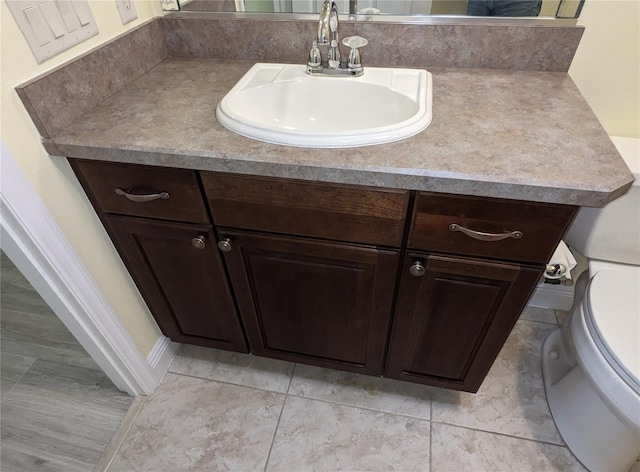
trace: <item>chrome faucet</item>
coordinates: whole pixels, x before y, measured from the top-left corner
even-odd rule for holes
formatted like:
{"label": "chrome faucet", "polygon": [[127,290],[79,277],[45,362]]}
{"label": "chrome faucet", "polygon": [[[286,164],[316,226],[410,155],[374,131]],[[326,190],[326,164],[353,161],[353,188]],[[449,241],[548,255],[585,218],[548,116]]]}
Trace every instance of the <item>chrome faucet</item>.
{"label": "chrome faucet", "polygon": [[[334,0],[324,0],[320,12],[317,35],[317,40],[313,42],[307,66],[307,73],[312,75],[349,76],[361,76],[364,71],[360,58],[359,48],[364,46],[368,43],[366,39],[356,36],[345,38],[342,43],[351,48],[345,68],[341,61],[341,55],[339,47],[338,16],[337,6]],[[327,60],[323,61],[319,46],[328,46]]]}
{"label": "chrome faucet", "polygon": [[330,45],[333,40],[338,41],[338,17],[337,6],[334,0],[325,0],[322,5],[320,12],[317,37],[317,41],[318,45]]}

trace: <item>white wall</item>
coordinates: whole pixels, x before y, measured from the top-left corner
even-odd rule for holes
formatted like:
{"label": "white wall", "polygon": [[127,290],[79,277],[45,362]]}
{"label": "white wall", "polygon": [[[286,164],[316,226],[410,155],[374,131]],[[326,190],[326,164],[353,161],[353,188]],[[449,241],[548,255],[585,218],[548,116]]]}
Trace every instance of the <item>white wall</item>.
{"label": "white wall", "polygon": [[586,0],[579,22],[586,29],[569,72],[575,82],[609,135],[640,138],[640,0]]}
{"label": "white wall", "polygon": [[123,26],[113,0],[91,0],[90,5],[100,33],[96,36],[65,52],[38,65],[4,1],[0,2],[0,62],[0,136],[82,259],[98,285],[120,318],[141,352],[145,356],[150,352],[160,333],[152,317],[116,253],[103,228],[65,160],[48,156],[41,145],[38,133],[15,91],[14,87],[91,49],[162,12],[157,0],[135,0],[139,19]]}

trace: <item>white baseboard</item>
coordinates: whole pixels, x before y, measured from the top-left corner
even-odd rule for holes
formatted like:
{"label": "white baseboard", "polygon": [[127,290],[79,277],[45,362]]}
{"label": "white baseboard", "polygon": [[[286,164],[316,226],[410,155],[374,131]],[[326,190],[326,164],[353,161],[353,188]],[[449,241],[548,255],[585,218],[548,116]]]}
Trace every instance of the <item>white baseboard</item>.
{"label": "white baseboard", "polygon": [[528,304],[535,307],[567,311],[570,309],[573,303],[574,295],[574,285],[556,285],[540,283],[533,295]]}
{"label": "white baseboard", "polygon": [[162,379],[168,370],[169,367],[177,352],[181,345],[180,343],[172,342],[167,336],[160,336],[154,345],[147,357],[147,361],[155,373],[158,378]]}

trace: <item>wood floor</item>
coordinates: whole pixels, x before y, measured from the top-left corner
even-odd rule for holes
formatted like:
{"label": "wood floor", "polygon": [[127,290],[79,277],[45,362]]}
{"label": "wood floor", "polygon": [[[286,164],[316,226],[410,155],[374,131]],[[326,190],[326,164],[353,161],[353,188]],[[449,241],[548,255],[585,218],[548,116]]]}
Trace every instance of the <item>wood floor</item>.
{"label": "wood floor", "polygon": [[1,391],[0,410],[1,450],[0,467],[3,472],[16,471],[28,472],[35,471],[91,471],[97,463],[133,399],[116,388],[6,256],[3,252],[0,259],[0,327]]}

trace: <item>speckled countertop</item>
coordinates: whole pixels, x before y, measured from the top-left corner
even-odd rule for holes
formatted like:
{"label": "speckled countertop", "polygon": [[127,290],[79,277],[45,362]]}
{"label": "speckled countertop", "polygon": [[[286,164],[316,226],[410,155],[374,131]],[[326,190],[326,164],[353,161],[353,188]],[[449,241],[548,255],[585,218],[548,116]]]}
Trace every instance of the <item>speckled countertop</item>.
{"label": "speckled countertop", "polygon": [[267,144],[237,135],[221,126],[215,118],[216,104],[251,66],[254,61],[184,58],[168,58],[54,136],[44,140],[46,149],[53,155],[122,162],[356,184],[589,206],[602,206],[625,191],[634,178],[567,73],[496,70],[433,70],[433,121],[427,129],[416,136],[392,144],[346,149],[306,149]]}

